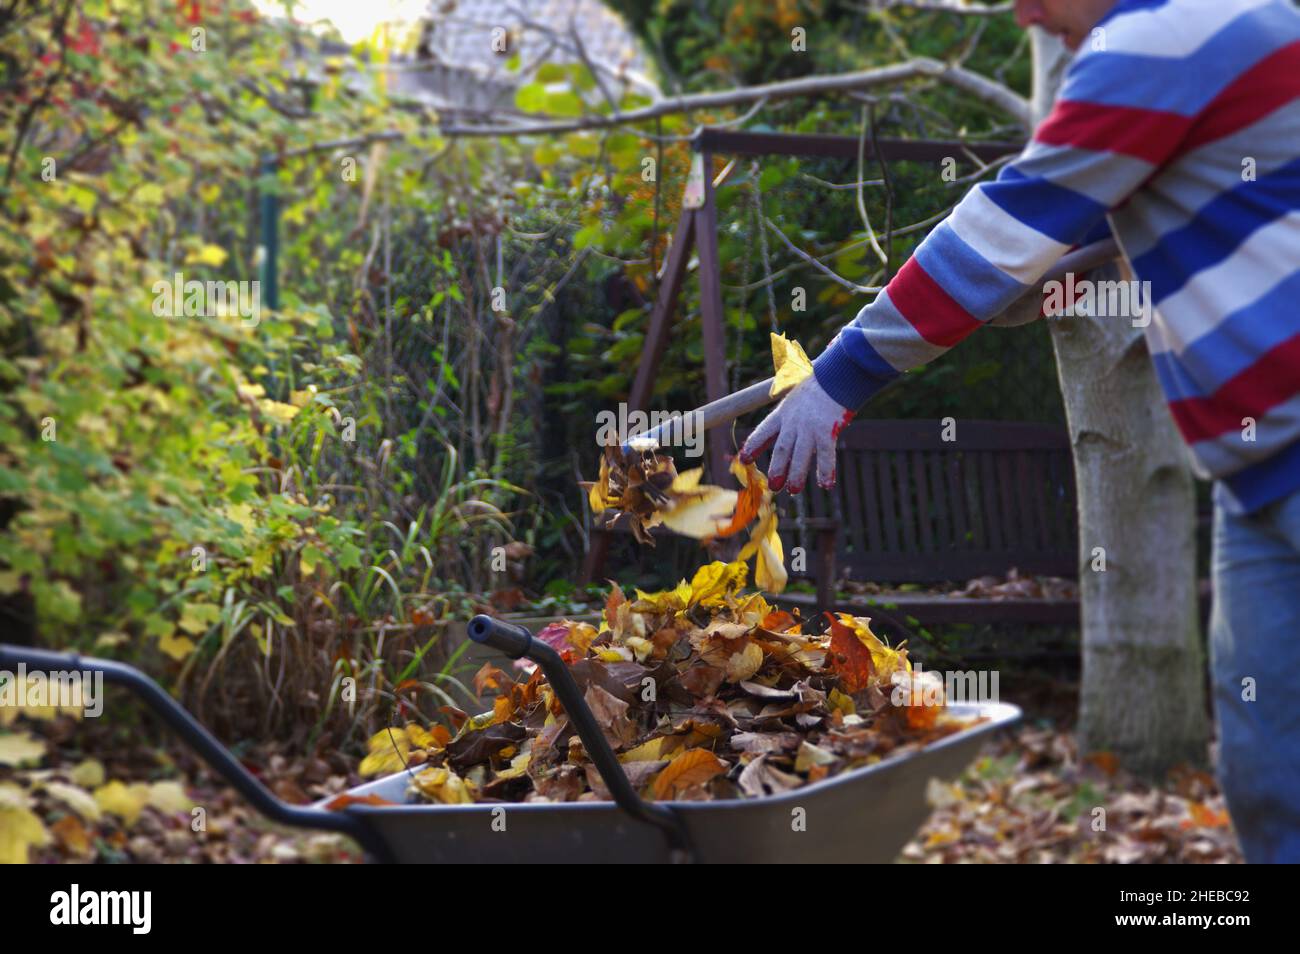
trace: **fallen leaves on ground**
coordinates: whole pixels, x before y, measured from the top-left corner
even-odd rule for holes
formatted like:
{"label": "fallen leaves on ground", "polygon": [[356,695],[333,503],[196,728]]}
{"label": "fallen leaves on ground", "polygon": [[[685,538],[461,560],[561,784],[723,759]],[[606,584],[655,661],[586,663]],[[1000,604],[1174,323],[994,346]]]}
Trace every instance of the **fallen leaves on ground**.
{"label": "fallen leaves on ground", "polygon": [[[914,692],[906,648],[889,646],[872,633],[867,619],[827,614],[828,631],[814,634],[796,615],[773,608],[760,593],[746,591],[747,565],[714,561],[669,591],[626,594],[615,584],[608,594],[600,629],[568,620],[550,625],[537,636],[561,654],[604,735],[634,786],[647,798],[691,800],[756,797],[793,788],[915,750],[968,724],[946,715],[943,696]],[[455,737],[424,746],[414,743],[419,726],[398,727],[375,734],[361,772],[376,775],[399,764],[417,764],[411,787],[420,797],[449,804],[477,801],[571,801],[609,798],[604,784],[540,670],[534,668],[517,682],[489,663],[475,677],[476,689],[496,692],[493,710],[462,722]]]}
{"label": "fallen leaves on ground", "polygon": [[1186,768],[1174,771],[1158,786],[1135,780],[1110,753],[1079,758],[1073,735],[1050,728],[1029,727],[999,736],[956,784],[932,783],[927,797],[935,812],[901,855],[904,861],[931,863],[1223,863],[1243,860],[1226,813],[1225,803],[1211,774]]}
{"label": "fallen leaves on ground", "polygon": [[[105,720],[80,720],[68,714],[23,710],[8,722],[41,748],[36,758],[26,754],[21,765],[0,765],[0,863],[247,862],[354,862],[363,858],[355,844],[339,834],[286,829],[270,824],[233,790],[213,778],[177,740],[128,739]],[[279,798],[299,804],[338,795],[362,781],[348,766],[354,760],[339,753],[286,757],[269,744],[245,749],[241,759]]]}
{"label": "fallen leaves on ground", "polygon": [[1056,577],[1024,575],[1012,567],[1004,577],[988,575],[969,580],[966,584],[955,586],[946,584],[912,585],[896,587],[870,582],[843,580],[837,582],[837,588],[851,596],[864,596],[886,600],[891,597],[906,596],[942,596],[953,599],[974,599],[999,601],[1031,599],[1050,600],[1077,600],[1079,596],[1078,581]]}

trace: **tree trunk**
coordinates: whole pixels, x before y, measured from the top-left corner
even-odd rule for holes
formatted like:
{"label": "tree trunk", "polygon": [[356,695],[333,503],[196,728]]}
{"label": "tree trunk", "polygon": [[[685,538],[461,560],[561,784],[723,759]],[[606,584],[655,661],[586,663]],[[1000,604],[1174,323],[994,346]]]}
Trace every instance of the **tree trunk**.
{"label": "tree trunk", "polygon": [[[1204,761],[1208,736],[1203,653],[1197,611],[1195,561],[1195,496],[1187,452],[1175,428],[1153,369],[1142,332],[1128,317],[1097,315],[1049,319],[1073,450],[1079,506],[1083,665],[1078,733],[1081,751],[1112,751],[1126,769],[1153,776],[1182,761]],[[1033,30],[1035,123],[1049,110],[1068,56],[1059,41]],[[1086,276],[1097,281],[1132,278],[1127,269],[1111,264]]]}

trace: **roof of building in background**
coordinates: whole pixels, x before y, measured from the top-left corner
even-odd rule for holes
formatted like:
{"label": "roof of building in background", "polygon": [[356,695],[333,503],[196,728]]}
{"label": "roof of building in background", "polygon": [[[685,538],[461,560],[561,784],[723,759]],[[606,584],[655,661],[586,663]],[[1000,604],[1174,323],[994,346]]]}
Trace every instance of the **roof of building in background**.
{"label": "roof of building in background", "polygon": [[[412,82],[418,83],[418,98],[425,99],[445,113],[488,115],[514,113],[514,89],[532,79],[543,63],[570,64],[585,61],[599,74],[600,81],[616,99],[630,90],[657,97],[658,88],[649,74],[649,59],[624,20],[598,0],[431,0],[417,55],[418,72],[408,75],[400,85],[409,93]],[[518,67],[512,70],[508,65],[518,54]]]}
{"label": "roof of building in background", "polygon": [[[580,62],[583,53],[596,64],[645,76],[649,63],[638,41],[621,17],[598,0],[431,0],[427,25],[421,45],[423,53],[446,65],[468,68],[492,77],[527,79],[542,62],[563,63]],[[505,53],[493,48],[493,30],[503,28],[508,31],[509,45]],[[508,73],[505,63],[517,52],[521,59],[521,73]]]}

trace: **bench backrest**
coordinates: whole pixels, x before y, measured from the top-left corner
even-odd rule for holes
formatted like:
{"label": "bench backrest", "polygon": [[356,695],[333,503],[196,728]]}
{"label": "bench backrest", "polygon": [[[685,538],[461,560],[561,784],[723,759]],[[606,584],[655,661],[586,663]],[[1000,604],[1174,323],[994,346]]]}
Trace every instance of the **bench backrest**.
{"label": "bench backrest", "polygon": [[[1001,575],[1014,566],[1024,573],[1074,577],[1078,568],[1078,541],[1074,474],[1067,432],[1057,427],[1019,422],[957,420],[952,429],[955,439],[946,442],[943,423],[935,420],[866,420],[854,422],[842,432],[837,455],[837,486],[827,493],[810,480],[802,496],[804,517],[833,519],[839,523],[837,562],[840,573],[858,581],[899,582],[961,581],[988,574]],[[782,533],[787,552],[797,543],[807,547],[809,571],[814,563],[813,535],[798,528],[796,505],[784,497]]]}

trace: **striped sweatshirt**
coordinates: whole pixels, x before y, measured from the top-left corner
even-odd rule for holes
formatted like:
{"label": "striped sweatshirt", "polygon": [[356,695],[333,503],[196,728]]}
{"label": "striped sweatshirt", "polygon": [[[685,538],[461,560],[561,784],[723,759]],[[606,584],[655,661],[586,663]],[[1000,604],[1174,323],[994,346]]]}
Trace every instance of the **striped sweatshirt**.
{"label": "striped sweatshirt", "polygon": [[813,364],[818,382],[839,404],[855,410],[893,378],[942,354],[1036,286],[1053,263],[1071,248],[1113,232],[1139,281],[1149,284],[1151,316],[1144,333],[1174,421],[1190,447],[1197,474],[1222,481],[1236,510],[1253,511],[1300,488],[1300,14],[1289,0],[1119,0],[1083,46],[1066,73],[1058,100],[1023,152],[992,181],[975,187],[929,235],[874,302],[863,308]]}

